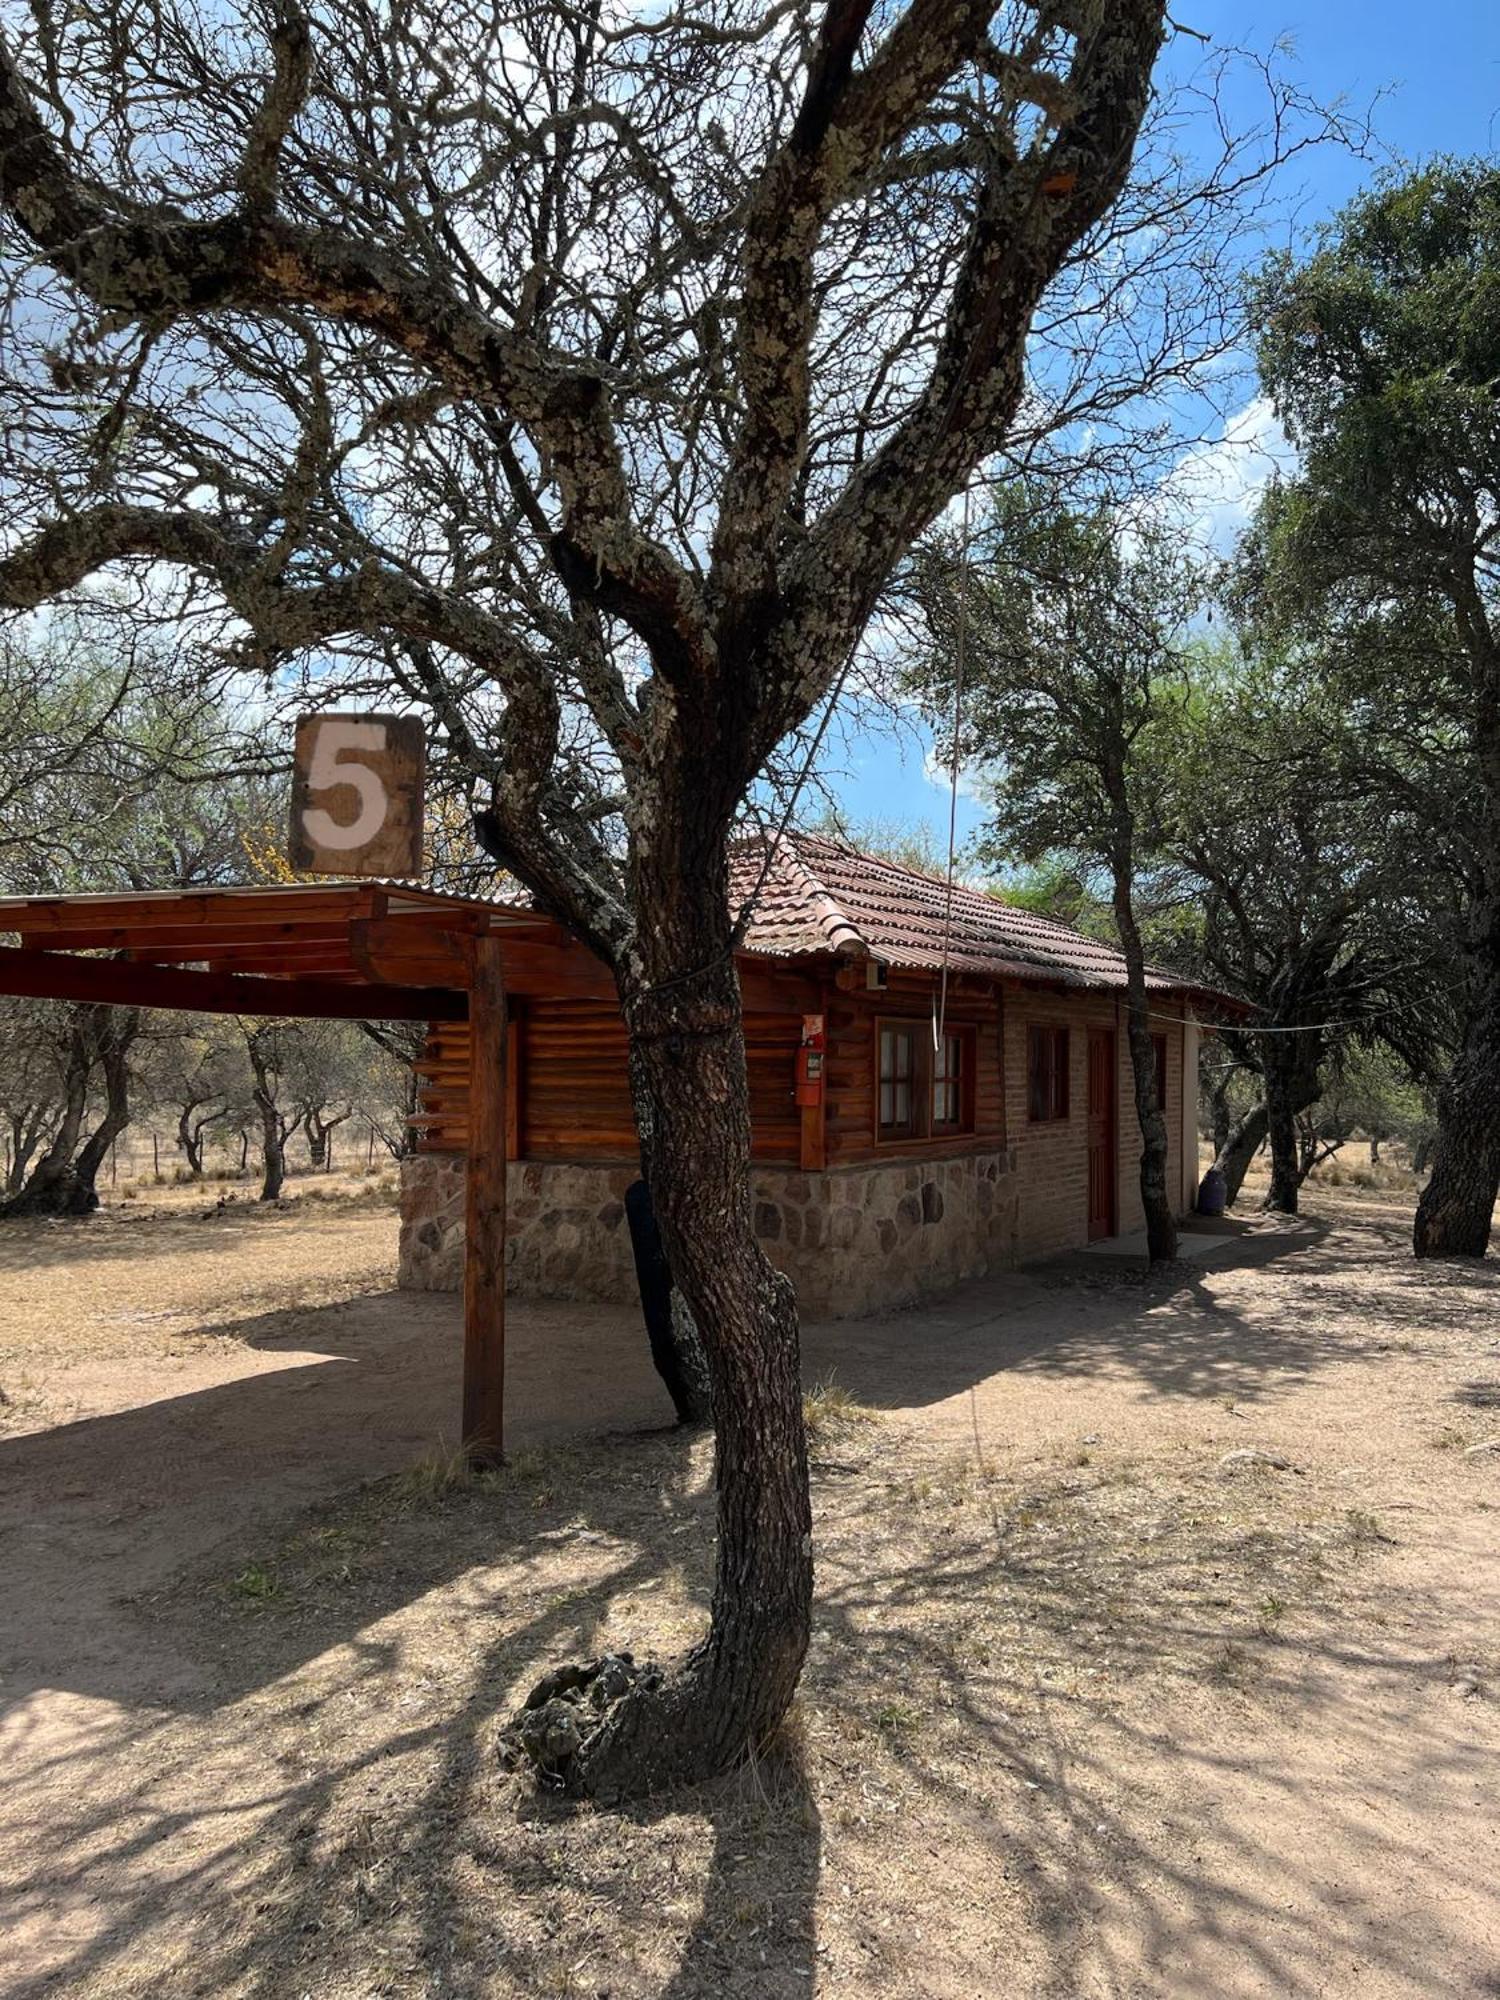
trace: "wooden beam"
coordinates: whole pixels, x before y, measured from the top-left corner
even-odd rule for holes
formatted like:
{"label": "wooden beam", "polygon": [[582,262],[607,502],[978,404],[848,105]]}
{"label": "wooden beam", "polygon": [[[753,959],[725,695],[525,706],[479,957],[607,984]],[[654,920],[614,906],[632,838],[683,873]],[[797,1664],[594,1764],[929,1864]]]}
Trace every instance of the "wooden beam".
{"label": "wooden beam", "polygon": [[744,1012],[767,1012],[781,1014],[817,1011],[822,1003],[822,985],[816,977],[801,976],[784,965],[778,968],[776,961],[759,954],[739,954],[736,961]]}
{"label": "wooden beam", "polygon": [[[521,1083],[524,1059],[524,1017],[513,1013],[508,1023],[506,1078],[506,1152],[509,1161],[520,1157],[522,1118]],[[468,1081],[467,1074],[464,1081],[465,1098],[467,1097]]]}
{"label": "wooden beam", "polygon": [[126,925],[96,922],[88,911],[79,911],[76,922],[65,927],[28,924],[23,913],[7,917],[0,911],[0,932],[10,926],[40,949],[132,950],[164,959],[192,959],[228,947],[249,947],[270,951],[284,946],[338,945],[347,956],[352,927],[365,930],[410,951],[412,940],[457,931],[473,933],[483,922],[475,913],[457,910],[451,916],[441,908],[398,913],[382,918],[348,917],[316,911],[300,922],[280,917],[257,920],[254,913],[226,915],[222,920],[182,922],[169,910],[158,910],[148,905]]}
{"label": "wooden beam", "polygon": [[36,932],[135,926],[150,922],[213,927],[220,923],[278,922],[382,915],[387,893],[373,885],[344,886],[324,888],[259,888],[0,899],[0,931]]}
{"label": "wooden beam", "polygon": [[470,1462],[485,1465],[500,1463],[503,1453],[508,1090],[507,1083],[506,1002],[501,939],[491,936],[474,940],[469,1015],[473,1065],[470,1079],[467,1142],[463,1379],[461,1432],[463,1449]]}
{"label": "wooden beam", "polygon": [[470,960],[468,938],[460,932],[429,922],[417,927],[393,918],[372,920],[354,919],[348,927],[349,951],[356,966],[369,977],[385,982],[466,985]]}
{"label": "wooden beam", "polygon": [[490,939],[502,949],[507,993],[540,997],[563,998],[598,998],[617,1003],[618,995],[614,979],[605,966],[584,947],[571,940],[559,945],[530,942],[507,942],[503,933],[494,933]]}
{"label": "wooden beam", "polygon": [[179,1011],[292,1018],[461,1020],[466,1014],[466,995],[450,989],[333,982],[327,980],[274,978],[138,964],[107,958],[86,958],[25,948],[0,947],[0,993],[16,996],[151,1007]]}
{"label": "wooden beam", "polygon": [[[301,925],[282,921],[263,923],[233,921],[208,925],[154,922],[148,914],[141,922],[122,926],[95,926],[83,921],[64,929],[18,926],[18,933],[29,940],[34,948],[52,950],[134,950],[167,959],[190,959],[223,946],[250,946],[270,951],[284,944],[318,943],[347,945],[349,924],[325,916]],[[6,920],[0,918],[0,932],[6,928]]]}
{"label": "wooden beam", "polygon": [[[263,972],[273,976],[332,971],[347,976],[366,976],[351,960],[346,941],[288,941],[271,944],[220,944],[216,937],[204,938],[191,950],[180,948],[161,950],[141,940],[124,949],[124,955],[137,964],[194,964],[213,970]],[[396,978],[379,982],[393,984],[448,984],[463,987],[463,978],[456,980],[410,981]],[[50,951],[60,949],[50,938],[32,940],[30,948]]]}

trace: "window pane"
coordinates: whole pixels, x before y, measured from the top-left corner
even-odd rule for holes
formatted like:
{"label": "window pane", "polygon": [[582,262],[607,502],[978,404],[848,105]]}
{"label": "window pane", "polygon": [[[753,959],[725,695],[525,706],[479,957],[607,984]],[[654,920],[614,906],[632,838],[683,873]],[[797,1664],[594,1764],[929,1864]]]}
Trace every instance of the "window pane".
{"label": "window pane", "polygon": [[878,1099],[878,1131],[886,1137],[914,1137],[926,1129],[928,1113],[916,1092],[926,1089],[927,1067],[920,1063],[916,1028],[905,1026],[883,1026],[879,1028]]}

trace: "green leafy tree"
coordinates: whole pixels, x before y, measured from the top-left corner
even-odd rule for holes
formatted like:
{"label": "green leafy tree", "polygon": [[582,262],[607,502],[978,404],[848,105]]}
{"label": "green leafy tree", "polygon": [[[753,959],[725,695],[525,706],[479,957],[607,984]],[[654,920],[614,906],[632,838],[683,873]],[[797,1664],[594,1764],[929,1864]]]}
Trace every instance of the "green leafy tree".
{"label": "green leafy tree", "polygon": [[177,1144],[189,1173],[196,1179],[202,1177],[209,1138],[229,1121],[244,1090],[245,1064],[243,1045],[232,1021],[215,1016],[163,1015],[154,1017],[147,1034],[146,1056],[138,1071],[139,1094],[149,1106],[166,1111],[174,1123]]}
{"label": "green leafy tree", "polygon": [[[1296,1213],[1305,1172],[1297,1121],[1320,1099],[1328,1067],[1352,1041],[1384,1040],[1416,1065],[1431,1060],[1441,985],[1442,944],[1432,925],[1429,860],[1412,812],[1369,783],[1366,739],[1319,661],[1261,644],[1248,632],[1240,643],[1198,641],[1190,652],[1190,694],[1154,745],[1160,806],[1158,864],[1177,868],[1185,891],[1176,906],[1191,918],[1159,942],[1164,955],[1257,1003],[1257,1022],[1221,1033],[1232,1067],[1220,1065],[1214,1116],[1217,1161],[1234,1200],[1251,1160],[1269,1137],[1273,1162],[1267,1207]],[[1259,1084],[1247,1101],[1236,1089],[1235,1069]]]}
{"label": "green leafy tree", "polygon": [[1306,1174],[1358,1135],[1370,1143],[1372,1165],[1379,1162],[1381,1145],[1393,1140],[1403,1143],[1414,1160],[1432,1121],[1427,1095],[1392,1050],[1382,1045],[1355,1044],[1346,1047],[1330,1067],[1320,1099],[1299,1120]]}
{"label": "green leafy tree", "polygon": [[1106,506],[1075,507],[1038,484],[1017,481],[998,489],[968,547],[947,538],[930,549],[917,585],[932,641],[911,679],[937,727],[950,726],[959,699],[960,751],[990,773],[991,826],[981,845],[992,860],[1104,874],[1113,925],[1126,961],[1127,1030],[1141,1143],[1140,1185],[1151,1261],[1175,1258],[1178,1234],[1167,1179],[1168,1136],[1158,1101],[1147,960],[1136,896],[1141,860],[1157,843],[1161,804],[1153,742],[1171,727],[1185,697],[1181,633],[1203,583],[1169,531]]}
{"label": "green leafy tree", "polygon": [[1416,771],[1433,839],[1454,855],[1462,886],[1463,1022],[1458,1048],[1440,1095],[1433,1171],[1419,1202],[1413,1240],[1418,1256],[1483,1255],[1500,1186],[1500,394],[1500,166],[1486,161],[1443,161],[1387,182],[1348,207],[1305,262],[1283,255],[1267,268],[1257,288],[1261,377],[1300,456],[1300,473],[1268,496],[1253,546],[1253,588],[1261,613],[1324,636],[1379,711],[1379,732],[1400,737],[1407,786]]}
{"label": "green leafy tree", "polygon": [[[59,617],[42,633],[0,635],[0,882],[9,893],[140,890],[242,880],[251,866],[246,833],[280,811],[280,781],[264,743],[241,727],[219,691],[184,677],[169,650],[152,638],[122,646],[119,629],[82,614]],[[51,1130],[23,1183],[7,1194],[0,1215],[86,1212],[97,1205],[96,1176],[114,1141],[131,1121],[131,1092],[145,1018],[140,1010],[89,1005],[66,1011],[53,1038],[60,1081]]]}

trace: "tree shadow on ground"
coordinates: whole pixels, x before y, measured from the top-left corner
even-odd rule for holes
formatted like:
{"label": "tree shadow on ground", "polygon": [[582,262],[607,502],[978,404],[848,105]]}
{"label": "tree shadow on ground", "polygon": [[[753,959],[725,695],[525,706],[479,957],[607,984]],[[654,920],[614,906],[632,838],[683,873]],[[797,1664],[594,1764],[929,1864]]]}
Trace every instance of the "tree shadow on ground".
{"label": "tree shadow on ground", "polygon": [[1159,1272],[1131,1271],[1075,1253],[970,1283],[950,1298],[876,1320],[838,1322],[810,1327],[804,1335],[805,1358],[812,1373],[832,1370],[847,1388],[880,1408],[919,1407],[959,1394],[977,1381],[1013,1371],[1049,1376],[1090,1376],[1115,1368],[1161,1395],[1252,1399],[1268,1385],[1353,1355],[1347,1330],[1334,1342],[1315,1316],[1289,1311],[1273,1318],[1242,1313],[1215,1280],[1226,1273],[1294,1262],[1299,1284],[1311,1284],[1341,1267],[1339,1253],[1326,1247],[1328,1225],[1307,1220],[1300,1227],[1242,1238],[1216,1255],[1211,1265],[1180,1263]]}
{"label": "tree shadow on ground", "polygon": [[[889,1778],[909,1822],[948,1829],[936,1887],[898,1911],[897,1929],[946,1923],[945,1990],[987,1991],[985,1936],[953,1918],[991,1898],[998,1930],[1021,1924],[1033,1969],[1024,1993],[1237,1991],[1294,1996],[1353,1989],[1435,1991],[1472,1958],[1472,1940],[1444,1927],[1464,1904],[1496,1912],[1490,1848],[1474,1811],[1494,1747],[1463,1725],[1442,1655],[1390,1637],[1377,1548],[1355,1515],[1309,1527],[1307,1489],[1241,1487],[1242,1508],[1208,1472],[1164,1485],[1154,1506],[1125,1478],[1114,1512],[1093,1510],[1110,1481],[1090,1473],[972,1490],[963,1501],[917,1486],[884,1506],[938,1514],[924,1559],[901,1547],[872,1564],[873,1534],[850,1522],[846,1550],[823,1552],[818,1630],[825,1664],[808,1689],[814,1703],[830,1684],[846,1698],[834,1713],[848,1726],[851,1681],[866,1690],[856,1710],[864,1741],[883,1738]],[[908,1952],[887,1991],[919,1991],[920,1952]],[[1421,1876],[1444,1893],[1414,1910],[1411,1884]],[[1444,1795],[1459,1811],[1450,1823],[1432,1802]]]}
{"label": "tree shadow on ground", "polygon": [[[66,1620],[8,1688],[7,1842],[16,1865],[15,1914],[49,1924],[46,1958],[12,1973],[15,2000],[61,1990],[291,2000],[310,1991],[441,1991],[468,2000],[515,1993],[803,2000],[820,1961],[858,1991],[919,1992],[934,1947],[955,1990],[998,1991],[1005,1948],[1023,1939],[1031,1990],[1227,1990],[1236,1983],[1289,1995],[1326,1990],[1329,1963],[1430,1980],[1438,1915],[1308,1891],[1309,1852],[1364,1849],[1387,1882],[1409,1880],[1438,1850],[1454,1897],[1482,1892],[1483,1850],[1402,1804],[1422,1786],[1480,1787],[1482,1742],[1457,1737],[1443,1708],[1391,1721],[1400,1687],[1438,1671],[1419,1649],[1367,1642],[1358,1615],[1331,1616],[1331,1574],[1303,1569],[1271,1488],[1238,1520],[1218,1480],[1148,1505],[1083,1473],[954,1474],[954,1490],[887,1477],[882,1450],[849,1444],[849,1471],[818,1478],[818,1631],[802,1694],[808,1756],[624,1814],[583,1813],[529,1798],[497,1771],[492,1734],[542,1666],[595,1652],[642,1628],[676,1652],[701,1629],[711,1567],[712,1495],[706,1445],[673,1432],[608,1443],[577,1438],[580,1411],[659,1422],[660,1404],[632,1315],[598,1311],[637,1361],[593,1350],[577,1308],[534,1316],[516,1401],[540,1428],[498,1479],[450,1494],[370,1480],[453,1407],[457,1323],[453,1301],[390,1297],[302,1316],[344,1366],[295,1366],[0,1447],[56,1556],[54,1595],[101,1536],[107,1645],[69,1657]],[[1006,1370],[1125,1370],[1160,1393],[1199,1395],[1357,1358],[1387,1343],[1318,1324],[1306,1287],[1345,1285],[1348,1262],[1309,1234],[1297,1249],[1299,1286],[1230,1316],[1202,1270],[1157,1287],[1079,1287],[1079,1316],[1046,1337],[1028,1319],[1038,1298],[1073,1297],[1066,1271],[1017,1280],[1006,1311],[961,1303],[926,1355],[920,1404]],[[814,1329],[809,1352],[868,1401],[901,1404],[922,1315],[884,1327]],[[1294,1710],[1342,1759],[1311,1812],[1307,1771],[1257,1725]],[[203,1522],[182,1574],[153,1574],[146,1541],[175,1509]],[[1304,1625],[1294,1646],[1258,1628],[1256,1605],[1292,1603]],[[85,1694],[37,1741],[39,1687]],[[261,1600],[236,1582],[254,1568],[277,1585]],[[248,1472],[273,1441],[281,1453],[257,1486]],[[821,1821],[835,1799],[834,1880]],[[273,1314],[262,1340],[285,1343],[288,1315]]]}
{"label": "tree shadow on ground", "polygon": [[[11,1544],[11,1587],[0,1609],[0,1711],[38,1687],[188,1709],[222,1697],[140,1614],[181,1569],[213,1560],[222,1579],[259,1562],[280,1521],[323,1496],[456,1446],[461,1330],[458,1302],[449,1295],[386,1292],[312,1309],[274,1311],[218,1330],[259,1357],[247,1372],[189,1393],[0,1441],[0,1532]],[[1242,1313],[1197,1265],[1145,1280],[1122,1279],[1069,1261],[968,1286],[950,1302],[875,1321],[826,1323],[805,1329],[804,1364],[809,1381],[830,1375],[873,1408],[917,1410],[989,1383],[992,1405],[1011,1373],[1052,1378],[1121,1376],[1153,1394],[1253,1401],[1268,1390],[1388,1345],[1396,1302],[1387,1302],[1380,1333],[1360,1339],[1305,1307],[1317,1284],[1338,1282],[1346,1262],[1312,1225],[1297,1234],[1249,1238],[1234,1248],[1232,1269],[1295,1257],[1299,1290]],[[669,1413],[632,1308],[513,1300],[508,1325],[509,1440],[518,1451],[610,1428],[659,1425]],[[369,1606],[334,1597],[301,1629],[306,1647],[321,1650],[352,1637],[347,1616],[378,1617],[399,1606],[399,1595]],[[254,1651],[226,1664],[235,1696],[250,1691]],[[537,1524],[524,1518],[514,1526],[523,1547]]]}
{"label": "tree shadow on ground", "polygon": [[[0,1534],[9,1588],[0,1604],[0,1712],[39,1686],[116,1700],[191,1708],[248,1692],[254,1650],[229,1661],[207,1682],[145,1614],[181,1571],[211,1565],[223,1580],[260,1561],[288,1518],[320,1500],[426,1459],[440,1463],[457,1451],[462,1330],[457,1302],[449,1296],[388,1292],[196,1330],[201,1339],[222,1335],[254,1353],[246,1372],[185,1394],[0,1440]],[[522,1451],[587,1434],[591,1418],[650,1425],[671,1414],[635,1322],[615,1308],[530,1302],[511,1311],[509,1366],[513,1447]],[[299,1625],[306,1646],[322,1650],[353,1635],[347,1617],[377,1618],[403,1601],[398,1595],[370,1605],[332,1597],[323,1618]],[[442,1571],[407,1583],[414,1590],[434,1587],[462,1559],[455,1551],[435,1551]],[[540,1524],[524,1512],[509,1526],[523,1547]],[[389,1590],[406,1588],[392,1571]]]}
{"label": "tree shadow on ground", "polygon": [[[424,1498],[387,1484],[311,1512],[269,1560],[281,1571],[283,1596],[257,1608],[193,1578],[150,1613],[211,1671],[194,1706],[111,1716],[106,1753],[113,1781],[101,1781],[101,1734],[89,1728],[45,1757],[31,1751],[6,1800],[7,1840],[25,1862],[12,1909],[58,1912],[64,1941],[75,1891],[87,1881],[87,1934],[7,1989],[21,2000],[60,1990],[126,1991],[168,1923],[193,1942],[171,1992],[286,2000],[380,1966],[452,1996],[609,1991],[625,1935],[662,1999],[739,1992],[797,2000],[811,1992],[811,1911],[818,1873],[818,1820],[794,1735],[751,1769],[668,1800],[603,1815],[537,1795],[499,1770],[494,1737],[541,1666],[618,1645],[609,1623],[673,1589],[691,1626],[703,1625],[712,1557],[712,1496],[706,1440],[657,1431],[631,1442],[540,1452],[489,1478]],[[431,1598],[449,1610],[419,1637],[389,1618]],[[557,1575],[540,1564],[547,1547],[559,1556]]]}

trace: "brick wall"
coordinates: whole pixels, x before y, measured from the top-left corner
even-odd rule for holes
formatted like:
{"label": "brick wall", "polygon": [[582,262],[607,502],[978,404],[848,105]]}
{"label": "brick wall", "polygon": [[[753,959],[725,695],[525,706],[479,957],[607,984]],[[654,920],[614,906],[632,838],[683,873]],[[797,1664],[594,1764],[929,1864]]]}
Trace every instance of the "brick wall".
{"label": "brick wall", "polygon": [[[1139,1188],[1140,1139],[1122,1004],[1106,998],[1079,998],[1013,989],[1007,994],[1004,1029],[1007,1129],[1017,1158],[1021,1191],[1019,1234],[1022,1259],[1074,1247],[1087,1241],[1088,1029],[1107,1028],[1116,1035],[1116,1172],[1119,1234],[1129,1234],[1144,1227]],[[1027,1067],[1028,1029],[1033,1024],[1069,1028],[1069,1118],[1058,1122],[1034,1123],[1028,1118]],[[1153,1019],[1153,1032],[1167,1037],[1168,1189],[1174,1193],[1182,1186],[1183,1028],[1179,1019]],[[1161,1004],[1157,1013],[1165,1018],[1169,1006]]]}

